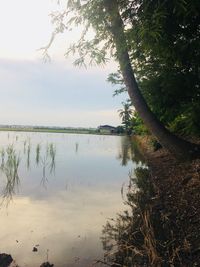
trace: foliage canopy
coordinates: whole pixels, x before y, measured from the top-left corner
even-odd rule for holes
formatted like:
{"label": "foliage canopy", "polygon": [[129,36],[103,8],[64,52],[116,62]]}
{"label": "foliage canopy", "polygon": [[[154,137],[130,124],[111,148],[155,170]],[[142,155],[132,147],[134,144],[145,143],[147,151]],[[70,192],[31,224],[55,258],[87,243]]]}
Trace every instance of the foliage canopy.
{"label": "foliage canopy", "polygon": [[[199,72],[200,52],[199,46],[200,42],[200,2],[196,0],[168,0],[164,1],[154,0],[118,0],[119,11],[124,24],[124,31],[131,61],[136,75],[137,81],[145,99],[152,110],[161,121],[169,128],[173,131],[185,135],[192,135],[200,133],[200,121],[198,115],[200,111],[200,87],[199,82],[200,76]],[[117,58],[116,51],[110,30],[111,26],[108,15],[105,9],[105,0],[67,0],[67,9],[60,13],[52,13],[52,20],[55,26],[52,42],[56,34],[65,30],[84,25],[82,34],[78,42],[71,45],[66,53],[66,57],[70,52],[79,56],[75,63],[76,65],[97,64],[105,64],[111,56]],[[119,73],[111,74],[108,80],[114,83],[120,84],[121,88],[115,91],[116,94],[126,91],[125,87],[119,71]],[[91,34],[91,29],[95,30]]]}

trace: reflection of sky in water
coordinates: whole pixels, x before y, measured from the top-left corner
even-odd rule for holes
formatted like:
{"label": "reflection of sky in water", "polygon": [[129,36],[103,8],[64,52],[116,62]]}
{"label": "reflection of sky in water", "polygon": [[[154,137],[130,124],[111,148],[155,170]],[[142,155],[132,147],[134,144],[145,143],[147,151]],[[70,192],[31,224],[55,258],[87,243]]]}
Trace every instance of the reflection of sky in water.
{"label": "reflection of sky in water", "polygon": [[[122,207],[122,202],[120,192],[121,187],[124,182],[128,180],[128,173],[134,167],[134,163],[128,162],[127,166],[121,166],[118,156],[121,148],[121,137],[111,136],[78,135],[74,134],[63,134],[0,132],[0,145],[5,147],[9,144],[13,144],[17,152],[20,152],[21,160],[19,168],[20,185],[17,194],[7,208],[3,206],[0,211],[1,218],[0,223],[0,227],[1,231],[0,236],[1,242],[0,251],[3,252],[11,253],[21,267],[26,266],[37,266],[47,259],[47,254],[50,261],[54,263],[56,267],[67,266],[78,266],[82,267],[91,265],[91,260],[101,258],[101,243],[99,239],[103,224],[105,224],[107,218],[114,216]],[[47,144],[53,143],[56,148],[55,165],[55,173],[49,171],[49,166],[47,166],[45,187],[41,182],[43,175],[43,166],[41,160],[37,167],[36,160],[36,148],[39,143],[41,147],[41,158],[45,156]],[[27,150],[24,155],[24,141],[30,144],[30,169],[27,168]],[[38,252],[32,252],[33,246],[38,245]],[[2,190],[2,182],[0,181],[1,188]]]}

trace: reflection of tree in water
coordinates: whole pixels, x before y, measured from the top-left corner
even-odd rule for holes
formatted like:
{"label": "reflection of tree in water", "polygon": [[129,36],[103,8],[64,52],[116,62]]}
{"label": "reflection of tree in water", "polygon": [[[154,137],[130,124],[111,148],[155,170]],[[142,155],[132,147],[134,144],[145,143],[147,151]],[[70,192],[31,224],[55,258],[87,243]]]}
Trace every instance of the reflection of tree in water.
{"label": "reflection of tree in water", "polygon": [[121,138],[121,146],[120,151],[118,157],[121,161],[121,165],[124,166],[126,166],[130,160],[138,164],[139,163],[144,162],[144,159],[138,148],[137,142],[133,141],[131,137],[129,136],[124,136],[122,137]]}
{"label": "reflection of tree in water", "polygon": [[[117,216],[115,220],[110,221],[104,226],[102,234],[102,240],[103,248],[105,251],[103,262],[108,266],[116,267],[121,266],[131,267],[150,266],[158,267],[183,266],[190,266],[190,258],[191,256],[189,251],[184,244],[184,240],[179,240],[179,238],[175,238],[174,228],[172,232],[172,225],[175,223],[170,220],[162,208],[162,202],[157,195],[155,198],[154,189],[150,181],[150,174],[147,168],[140,168],[135,169],[136,178],[130,178],[130,183],[127,189],[127,195],[125,203],[127,210]],[[186,265],[182,264],[186,261]]]}

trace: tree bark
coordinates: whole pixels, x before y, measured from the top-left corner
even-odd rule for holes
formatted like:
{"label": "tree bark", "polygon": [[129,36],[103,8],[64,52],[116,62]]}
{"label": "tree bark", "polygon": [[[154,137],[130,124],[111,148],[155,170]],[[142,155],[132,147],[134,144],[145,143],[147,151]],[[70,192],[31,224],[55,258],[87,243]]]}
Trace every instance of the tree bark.
{"label": "tree bark", "polygon": [[156,117],[147,104],[139,89],[137,82],[135,78],[134,73],[129,56],[127,47],[126,38],[124,32],[124,25],[121,17],[119,11],[118,4],[118,0],[104,0],[104,4],[108,18],[108,26],[113,38],[114,43],[116,48],[117,57],[123,77],[126,86],[131,100],[139,115],[142,119],[147,127],[150,131],[166,149],[167,149],[176,157],[183,160],[191,159],[200,156],[200,146],[189,142],[178,137],[173,134],[167,129],[164,126]]}

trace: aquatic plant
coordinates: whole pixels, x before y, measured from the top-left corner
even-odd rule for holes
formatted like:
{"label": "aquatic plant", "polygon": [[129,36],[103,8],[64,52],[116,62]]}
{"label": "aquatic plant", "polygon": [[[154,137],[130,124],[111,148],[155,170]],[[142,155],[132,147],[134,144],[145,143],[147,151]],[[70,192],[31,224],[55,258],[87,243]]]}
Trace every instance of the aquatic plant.
{"label": "aquatic plant", "polygon": [[29,141],[27,148],[27,169],[30,169],[30,159],[31,145]]}
{"label": "aquatic plant", "polygon": [[56,149],[55,145],[52,143],[50,143],[49,146],[49,151],[50,163],[49,167],[50,165],[50,172],[51,174],[54,170],[55,172],[55,163]]}
{"label": "aquatic plant", "polygon": [[[2,193],[3,197],[3,200],[7,200],[7,204],[12,198],[13,194],[15,194],[16,190],[18,187],[20,183],[20,180],[18,174],[18,169],[20,161],[20,157],[19,153],[18,156],[16,152],[14,149],[13,145],[9,145],[6,149],[6,152],[3,152],[3,159],[4,163],[1,166],[1,170],[4,175],[5,175],[6,179],[6,184],[4,188]],[[6,161],[5,159],[6,157]]]}
{"label": "aquatic plant", "polygon": [[40,144],[37,144],[36,149],[36,164],[39,165],[40,158],[41,146]]}
{"label": "aquatic plant", "polygon": [[23,149],[24,155],[26,152],[26,147],[27,141],[25,139],[23,145]]}
{"label": "aquatic plant", "polygon": [[[46,152],[44,156],[43,157],[39,156],[38,161],[38,162],[40,161],[42,165],[42,176],[41,183],[45,188],[48,181],[47,177],[46,176],[46,170],[48,166],[50,173],[54,172],[55,170],[55,165],[56,149],[55,145],[52,143],[48,144],[47,142],[46,148]],[[36,158],[38,155],[36,150],[36,152]]]}
{"label": "aquatic plant", "polygon": [[75,152],[78,153],[79,145],[79,143],[77,141],[75,144]]}
{"label": "aquatic plant", "polygon": [[5,151],[3,147],[0,151],[1,161],[1,167],[2,169],[4,165],[5,155]]}
{"label": "aquatic plant", "polygon": [[[0,170],[6,179],[6,183],[4,188],[3,188],[2,192],[3,202],[6,198],[8,204],[12,197],[15,193],[18,188],[20,181],[18,174],[18,169],[20,162],[20,154],[15,151],[13,143],[12,145],[9,145],[5,148],[0,149]],[[46,172],[47,168],[51,174],[55,169],[56,146],[52,143],[50,144],[47,144],[46,150],[43,156],[41,154],[41,145],[37,143],[36,150],[36,155],[35,159],[37,165],[42,164],[42,177],[41,184],[46,187],[48,180],[46,176]],[[23,141],[23,152],[26,152],[26,166],[29,171],[30,166],[31,146],[30,139]]]}
{"label": "aquatic plant", "polygon": [[46,186],[46,182],[47,184],[48,180],[46,176],[46,168],[48,164],[46,155],[42,158],[40,158],[40,160],[42,164],[42,176],[41,183],[45,188]]}

